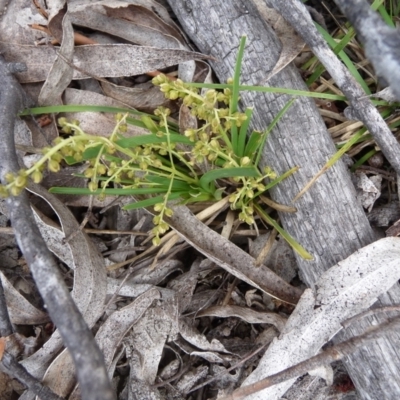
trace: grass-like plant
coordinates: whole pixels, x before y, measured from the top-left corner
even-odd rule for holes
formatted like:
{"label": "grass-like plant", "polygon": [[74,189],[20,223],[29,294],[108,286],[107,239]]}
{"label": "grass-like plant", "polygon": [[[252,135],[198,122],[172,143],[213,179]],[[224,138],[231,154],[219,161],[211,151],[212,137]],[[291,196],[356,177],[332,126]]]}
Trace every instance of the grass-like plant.
{"label": "grass-like plant", "polygon": [[[188,129],[181,135],[177,126],[169,117],[170,109],[158,108],[154,115],[140,114],[140,119],[128,117],[132,111],[95,107],[85,107],[87,111],[128,111],[116,114],[116,125],[109,138],[87,134],[81,129],[78,121],[68,121],[65,117],[58,120],[63,136],[56,139],[50,147],[43,149],[43,157],[30,168],[21,170],[16,174],[7,174],[7,184],[0,187],[0,194],[4,196],[19,194],[27,184],[28,178],[40,183],[46,166],[51,172],[59,172],[62,161],[68,164],[85,163],[87,167],[82,176],[88,180],[87,188],[52,187],[51,192],[61,194],[100,195],[133,195],[139,200],[127,205],[125,209],[152,207],[154,212],[153,244],[159,244],[161,235],[170,228],[164,219],[173,213],[170,203],[173,199],[183,204],[219,200],[224,196],[228,196],[231,208],[238,211],[238,218],[248,224],[253,224],[255,214],[277,229],[299,254],[308,259],[312,257],[264,211],[259,196],[296,171],[295,167],[278,177],[271,167],[258,168],[263,146],[270,132],[295,99],[290,100],[274,119],[264,132],[253,131],[248,134],[252,111],[251,107],[240,113],[238,106],[240,91],[254,88],[241,86],[239,81],[245,41],[242,37],[239,49],[234,75],[220,91],[221,84],[200,92],[199,85],[185,83],[178,79],[173,81],[164,75],[156,76],[153,81],[169,99],[181,101],[199,121],[199,129]],[[146,128],[149,134],[133,137],[125,137],[128,123]],[[54,106],[51,111],[76,111],[77,106]],[[47,108],[30,109],[24,114],[49,112]]]}

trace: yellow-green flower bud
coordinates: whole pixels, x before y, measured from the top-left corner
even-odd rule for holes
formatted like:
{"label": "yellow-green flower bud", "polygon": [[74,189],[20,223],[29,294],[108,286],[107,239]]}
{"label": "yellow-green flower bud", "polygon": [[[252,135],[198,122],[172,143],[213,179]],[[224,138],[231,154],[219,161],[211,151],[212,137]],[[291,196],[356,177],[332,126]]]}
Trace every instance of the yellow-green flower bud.
{"label": "yellow-green flower bud", "polygon": [[62,127],[67,124],[68,121],[67,120],[65,117],[60,117],[59,119],[58,117],[57,123],[58,121],[58,125]]}
{"label": "yellow-green flower bud", "polygon": [[160,90],[164,93],[168,93],[172,88],[172,86],[168,83],[164,83],[160,85]]}
{"label": "yellow-green flower bud", "polygon": [[139,164],[140,169],[144,171],[148,169],[148,165],[145,161],[141,161]]}
{"label": "yellow-green flower bud", "polygon": [[9,194],[6,187],[4,185],[0,185],[0,196],[1,198],[5,198],[9,196]]}
{"label": "yellow-green flower bud", "polygon": [[52,172],[59,172],[60,168],[60,163],[55,160],[52,159],[48,161],[48,169]]}
{"label": "yellow-green flower bud", "polygon": [[249,198],[254,198],[254,191],[251,189],[247,189],[246,192],[246,196]]}
{"label": "yellow-green flower bud", "polygon": [[56,153],[52,155],[51,158],[53,160],[59,163],[63,160],[63,158],[61,154],[57,153]]}
{"label": "yellow-green flower bud", "polygon": [[155,159],[154,161],[153,159],[153,167],[158,168],[162,167],[163,164],[162,163],[159,159]]}
{"label": "yellow-green flower bud", "polygon": [[161,240],[159,236],[155,236],[152,240],[152,244],[155,246],[158,246],[161,242]]}
{"label": "yellow-green flower bud", "polygon": [[247,166],[251,163],[251,159],[249,157],[245,156],[246,157],[241,158],[240,163],[241,166]]}
{"label": "yellow-green flower bud", "polygon": [[88,183],[88,187],[90,191],[95,192],[98,188],[98,182],[96,181],[91,181]]}
{"label": "yellow-green flower bud", "polygon": [[153,85],[156,85],[157,86],[164,82],[164,78],[162,77],[166,77],[162,74],[158,74],[160,75],[155,76],[152,80]]}
{"label": "yellow-green flower bud", "polygon": [[39,183],[41,182],[43,178],[43,174],[38,170],[35,170],[32,174],[31,176],[33,181],[35,182],[33,183]]}
{"label": "yellow-green flower bud", "polygon": [[172,90],[168,92],[167,96],[170,100],[174,100],[178,99],[179,95],[179,92],[176,90]]}
{"label": "yellow-green flower bud", "polygon": [[228,200],[230,203],[234,203],[237,199],[237,195],[235,193],[230,195]]}
{"label": "yellow-green flower bud", "polygon": [[173,214],[173,210],[169,208],[165,208],[164,212],[167,217],[171,217]]}
{"label": "yellow-green flower bud", "polygon": [[166,222],[162,221],[159,225],[159,233],[162,234],[166,232],[169,228],[169,226]]}
{"label": "yellow-green flower bud", "polygon": [[99,164],[97,168],[97,173],[101,175],[104,175],[106,173],[107,169],[105,165],[101,164]]}
{"label": "yellow-green flower bud", "polygon": [[9,183],[13,182],[15,179],[15,177],[13,173],[9,172],[5,175],[5,180]]}
{"label": "yellow-green flower bud", "polygon": [[[163,209],[164,205],[163,203],[158,203],[154,205],[154,210],[155,212],[159,212]],[[154,223],[154,218],[153,221]]]}
{"label": "yellow-green flower bud", "polygon": [[77,153],[73,153],[72,156],[76,161],[81,161],[83,160],[83,156],[81,152],[75,152]]}
{"label": "yellow-green flower bud", "polygon": [[122,133],[126,133],[128,129],[127,124],[125,123],[121,124],[119,126],[119,132]]}
{"label": "yellow-green flower bud", "polygon": [[92,178],[94,175],[94,168],[87,168],[84,172],[84,176],[87,178]]}
{"label": "yellow-green flower bud", "polygon": [[12,186],[10,190],[10,194],[13,196],[19,196],[23,189],[22,187],[18,187],[14,185],[15,186]]}

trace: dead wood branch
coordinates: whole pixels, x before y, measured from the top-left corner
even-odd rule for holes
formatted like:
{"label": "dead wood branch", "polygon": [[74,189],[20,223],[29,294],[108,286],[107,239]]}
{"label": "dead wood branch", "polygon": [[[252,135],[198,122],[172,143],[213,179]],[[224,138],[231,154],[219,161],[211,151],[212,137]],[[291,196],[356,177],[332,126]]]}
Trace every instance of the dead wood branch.
{"label": "dead wood branch", "polygon": [[365,0],[334,0],[339,7],[356,30],[365,48],[365,52],[367,57],[372,63],[378,76],[384,79],[390,86],[397,99],[400,100],[400,30],[389,27],[376,12],[372,10],[370,4]]}

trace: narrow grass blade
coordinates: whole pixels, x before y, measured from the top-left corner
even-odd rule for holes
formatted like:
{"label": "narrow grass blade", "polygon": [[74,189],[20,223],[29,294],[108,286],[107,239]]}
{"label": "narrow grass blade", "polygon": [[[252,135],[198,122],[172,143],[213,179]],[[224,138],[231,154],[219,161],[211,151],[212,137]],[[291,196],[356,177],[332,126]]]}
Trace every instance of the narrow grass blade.
{"label": "narrow grass blade", "polygon": [[274,227],[279,233],[288,243],[303,259],[308,260],[312,260],[315,258],[311,254],[304,249],[292,236],[288,233],[272,218],[258,205],[256,203],[255,209],[261,218],[268,224]]}
{"label": "narrow grass blade", "polygon": [[[159,203],[163,203],[165,199],[165,196],[161,195],[163,196],[158,196],[128,204],[121,208],[125,210],[130,210],[148,207]],[[168,201],[171,200],[177,199],[177,198],[181,197],[181,193],[170,193],[168,197]]]}
{"label": "narrow grass blade", "polygon": [[352,165],[351,170],[353,172],[359,167],[369,160],[373,155],[377,153],[377,150],[373,149],[364,155]]}
{"label": "narrow grass blade", "polygon": [[253,109],[254,108],[248,108],[245,110],[245,114],[247,118],[246,121],[244,121],[239,130],[238,140],[237,151],[237,156],[239,157],[243,157],[245,152],[246,141],[248,128],[252,117]]}
{"label": "narrow grass blade", "polygon": [[111,195],[132,195],[151,194],[162,193],[167,191],[160,187],[154,188],[114,188],[98,189],[95,191],[91,191],[87,188],[65,187],[53,187],[49,189],[50,193],[62,194],[77,195],[98,195],[102,194]]}
{"label": "narrow grass blade", "polygon": [[99,145],[87,148],[83,153],[83,160],[89,160],[94,158],[98,156],[104,145],[103,144],[99,144]]}
{"label": "narrow grass blade", "polygon": [[296,167],[294,167],[284,173],[277,178],[273,180],[266,185],[265,190],[266,191],[270,189],[275,186],[283,180],[285,179],[300,169],[299,168],[297,165]]}
{"label": "narrow grass blade", "polygon": [[[347,67],[349,71],[357,81],[362,87],[367,95],[372,94],[367,84],[361,76],[357,69],[351,60],[344,51],[340,51],[338,54],[341,59]],[[336,42],[327,31],[325,31],[319,24],[315,23],[317,29],[323,37],[327,42],[331,48],[335,48],[337,44]]]}
{"label": "narrow grass blade", "polygon": [[296,99],[294,98],[290,100],[285,104],[285,105],[274,118],[264,133],[262,137],[261,141],[256,158],[254,163],[257,167],[260,160],[264,146],[266,140],[269,134],[283,116],[292,105]]}
{"label": "narrow grass blade", "polygon": [[304,195],[318,179],[321,176],[341,158],[361,137],[365,133],[365,128],[358,132],[349,140],[342,146],[340,150],[335,153],[327,162],[322,168],[304,187],[295,197],[292,201],[293,202],[297,201],[300,197]]}
{"label": "narrow grass blade", "polygon": [[50,106],[30,108],[25,110],[19,114],[20,116],[33,115],[47,114],[65,112],[65,113],[72,112],[94,112],[117,113],[126,113],[138,115],[146,115],[146,114],[133,109],[120,108],[107,106],[78,105],[53,105],[55,106]]}
{"label": "narrow grass blade", "polygon": [[[337,55],[345,48],[355,35],[355,30],[351,27],[346,34],[334,48],[332,49],[335,55]],[[322,64],[319,64],[315,69],[315,70],[307,80],[306,83],[309,86],[317,80],[322,74],[326,69],[325,68]]]}
{"label": "narrow grass blade", "polygon": [[[188,191],[192,190],[192,186],[187,183],[187,182],[180,180],[175,176],[172,183],[172,190],[175,191]],[[160,187],[163,187],[168,188],[170,185],[170,181],[164,177],[157,176],[153,175],[147,175],[146,177],[146,181],[160,185]]]}
{"label": "narrow grass blade", "polygon": [[[238,53],[236,60],[235,68],[232,86],[232,98],[230,104],[230,115],[232,115],[238,111],[239,91],[241,70],[241,66],[243,58],[245,45],[246,41],[246,36],[242,36],[240,42]],[[231,130],[231,140],[233,148],[234,153],[239,156],[238,139],[238,127],[233,123]]]}
{"label": "narrow grass blade", "polygon": [[253,131],[250,136],[247,142],[243,155],[248,157],[253,160],[254,156],[256,155],[256,151],[257,149],[260,145],[262,138],[262,133],[258,131]]}
{"label": "narrow grass blade", "polygon": [[234,167],[232,168],[228,168],[213,170],[209,171],[203,175],[200,179],[199,184],[205,191],[210,192],[210,183],[222,178],[245,177],[261,177],[260,173],[257,168],[253,167]]}

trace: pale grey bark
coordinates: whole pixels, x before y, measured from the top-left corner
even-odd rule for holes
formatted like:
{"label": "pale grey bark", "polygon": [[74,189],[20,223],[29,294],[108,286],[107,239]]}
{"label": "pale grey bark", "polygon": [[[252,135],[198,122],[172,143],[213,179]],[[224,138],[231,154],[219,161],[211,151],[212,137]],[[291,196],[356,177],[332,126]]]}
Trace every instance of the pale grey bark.
{"label": "pale grey bark", "polygon": [[[364,212],[355,197],[355,191],[346,168],[340,160],[331,170],[318,180],[317,184],[296,203],[297,214],[280,214],[284,228],[315,256],[314,262],[296,258],[304,281],[311,287],[323,272],[361,247],[373,241],[374,236]],[[219,79],[223,81],[232,76],[239,42],[241,35],[247,34],[247,45],[243,65],[241,83],[246,84],[259,84],[273,67],[279,56],[280,44],[272,29],[261,20],[252,1],[230,0],[211,1],[169,0],[170,4],[186,33],[199,49],[206,54],[216,57],[219,61],[211,63]],[[336,150],[312,99],[299,98],[271,134],[265,147],[262,160],[263,165],[271,165],[279,174],[297,165],[301,167],[300,171],[279,185],[271,194],[275,201],[288,205],[302,187],[315,175]],[[384,335],[378,343],[373,343],[348,358],[347,365],[350,375],[364,399],[391,399],[400,397],[400,356],[398,352],[400,341],[398,333]],[[254,106],[253,128],[264,129],[289,99],[287,95],[241,92],[242,106]],[[289,66],[268,81],[269,86],[305,89],[305,85],[294,66]],[[381,305],[400,303],[400,289],[398,284],[386,295],[380,297]],[[351,334],[360,333],[372,323],[385,320],[384,316],[376,316],[347,331]]]}

